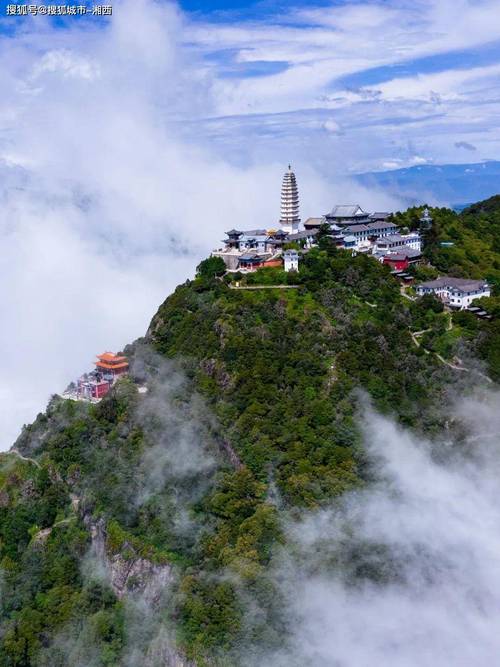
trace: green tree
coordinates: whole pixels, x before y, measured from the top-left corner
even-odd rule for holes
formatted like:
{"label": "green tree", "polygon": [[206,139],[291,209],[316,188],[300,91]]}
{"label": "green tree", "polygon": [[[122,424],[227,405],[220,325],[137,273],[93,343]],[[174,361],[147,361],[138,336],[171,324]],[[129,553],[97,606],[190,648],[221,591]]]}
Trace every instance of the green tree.
{"label": "green tree", "polygon": [[196,271],[197,276],[203,278],[212,278],[223,275],[226,271],[226,267],[224,262],[221,257],[214,256],[210,256],[204,260],[197,266]]}

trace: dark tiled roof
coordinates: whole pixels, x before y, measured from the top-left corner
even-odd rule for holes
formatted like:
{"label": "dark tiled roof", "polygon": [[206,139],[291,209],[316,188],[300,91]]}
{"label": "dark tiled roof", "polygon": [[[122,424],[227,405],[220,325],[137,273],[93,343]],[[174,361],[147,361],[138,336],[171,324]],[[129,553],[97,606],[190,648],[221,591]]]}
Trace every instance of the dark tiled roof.
{"label": "dark tiled roof", "polygon": [[338,218],[365,217],[369,215],[361,209],[360,205],[338,205],[333,208],[331,212],[327,214],[327,217],[333,218],[337,217]]}
{"label": "dark tiled roof", "polygon": [[407,247],[402,251],[407,257],[411,258],[420,257],[422,253],[419,250]]}
{"label": "dark tiled roof", "polygon": [[266,236],[267,234],[267,230],[263,229],[255,229],[251,230],[247,230],[240,233],[248,237],[253,236]]}
{"label": "dark tiled roof", "polygon": [[398,234],[390,234],[379,239],[379,243],[393,243],[402,242],[403,238]]}
{"label": "dark tiled roof", "polygon": [[370,231],[370,227],[364,224],[360,224],[358,225],[352,225],[345,227],[344,226],[343,232],[346,233],[351,234],[359,232]]}
{"label": "dark tiled roof", "polygon": [[397,225],[394,224],[396,223],[390,223],[382,221],[380,222],[369,222],[367,226],[371,229],[383,229],[381,230],[390,229],[396,229]]}
{"label": "dark tiled roof", "polygon": [[314,229],[310,230],[305,230],[290,234],[287,237],[287,241],[299,240],[310,237],[310,236],[314,236],[318,234],[318,230],[317,229]]}
{"label": "dark tiled roof", "polygon": [[435,280],[425,282],[418,285],[419,288],[437,289],[447,287],[457,289],[463,291],[472,291],[480,289],[487,286],[486,281],[482,280],[465,279],[449,277],[442,277]]}
{"label": "dark tiled roof", "polygon": [[306,227],[313,226],[319,226],[323,221],[324,223],[324,218],[322,217],[310,217],[304,222],[304,226]]}
{"label": "dark tiled roof", "polygon": [[392,254],[389,254],[385,255],[384,260],[393,261],[405,261],[408,257],[406,254],[396,253]]}

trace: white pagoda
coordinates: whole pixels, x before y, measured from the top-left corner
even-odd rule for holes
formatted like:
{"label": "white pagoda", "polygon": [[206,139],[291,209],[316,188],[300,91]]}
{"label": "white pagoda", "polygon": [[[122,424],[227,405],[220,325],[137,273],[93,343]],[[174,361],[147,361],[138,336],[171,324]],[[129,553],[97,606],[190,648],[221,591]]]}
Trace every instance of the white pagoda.
{"label": "white pagoda", "polygon": [[420,218],[421,227],[429,229],[432,225],[433,219],[430,214],[428,207],[426,206]]}
{"label": "white pagoda", "polygon": [[296,177],[289,164],[288,169],[283,178],[281,193],[281,214],[280,223],[284,231],[290,234],[298,232],[300,222],[299,211],[299,198]]}

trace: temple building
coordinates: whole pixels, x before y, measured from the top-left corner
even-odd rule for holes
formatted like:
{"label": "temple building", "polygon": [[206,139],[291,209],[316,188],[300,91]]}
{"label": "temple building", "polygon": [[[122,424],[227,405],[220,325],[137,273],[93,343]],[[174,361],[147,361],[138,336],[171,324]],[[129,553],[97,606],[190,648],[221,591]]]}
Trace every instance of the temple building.
{"label": "temple building", "polygon": [[299,254],[297,250],[293,249],[289,249],[283,253],[284,269],[286,272],[295,271],[299,271]]}
{"label": "temple building", "polygon": [[224,246],[212,252],[212,256],[218,256],[222,258],[229,271],[246,270],[254,270],[270,263],[280,256],[283,244],[288,237],[287,233],[282,230],[272,230],[258,229],[243,231],[233,229],[227,232],[227,238],[222,241]]}
{"label": "temple building", "polygon": [[299,208],[299,199],[297,183],[295,174],[291,169],[291,165],[289,165],[288,170],[283,177],[281,192],[281,214],[280,223],[284,232],[291,234],[298,232],[300,223]]}
{"label": "temple building", "polygon": [[429,210],[426,206],[419,220],[420,224],[420,232],[423,240],[423,244],[427,246],[432,229],[433,219],[430,214]]}
{"label": "temple building", "polygon": [[426,229],[430,228],[432,225],[433,220],[427,207],[426,206],[420,218],[420,224],[421,228]]}
{"label": "temple building", "polygon": [[376,240],[376,251],[382,253],[397,252],[401,249],[405,248],[410,248],[419,252],[421,251],[422,245],[420,234],[414,232],[405,235],[397,234],[384,235]]}
{"label": "temple building", "polygon": [[341,235],[352,236],[356,239],[356,244],[359,249],[363,246],[368,248],[372,246],[375,241],[380,238],[395,234],[399,230],[396,224],[388,222],[370,222],[366,224],[359,224],[340,227],[335,224],[331,225],[332,236],[337,236],[339,228],[341,231]]}
{"label": "temple building", "polygon": [[398,229],[397,225],[389,220],[391,213],[383,212],[368,213],[358,204],[335,205],[332,210],[321,217],[308,218],[304,223],[305,229],[311,231],[319,229],[323,225],[328,225],[332,236],[337,244],[349,248],[354,248],[358,251],[370,251],[376,239],[396,233]]}
{"label": "temple building", "polygon": [[94,374],[85,374],[78,379],[76,387],[76,394],[73,398],[77,400],[96,402],[102,399],[109,391],[112,385],[113,384],[109,381],[101,379]]}
{"label": "temple building", "polygon": [[97,356],[98,361],[95,362],[96,370],[100,372],[105,379],[115,380],[120,376],[128,372],[129,366],[128,359],[124,356],[116,355],[110,352],[106,352]]}
{"label": "temple building", "polygon": [[110,352],[106,352],[97,356],[97,361],[94,362],[96,367],[95,369],[79,377],[75,384],[73,381],[62,394],[63,398],[79,401],[99,402],[110,390],[118,379],[129,372],[129,363],[126,357],[122,355],[117,355]]}
{"label": "temple building", "polygon": [[221,257],[224,261],[228,271],[252,271],[262,267],[274,267],[283,265],[283,246],[288,243],[294,242],[305,248],[312,247],[318,229],[300,230],[299,199],[296,176],[289,166],[283,177],[281,192],[280,223],[279,228],[264,228],[248,230],[242,230],[234,228],[226,232],[227,236],[222,242],[223,246],[213,251],[211,255]]}
{"label": "temple building", "polygon": [[370,214],[364,211],[361,206],[357,205],[337,205],[328,213],[324,217],[326,222],[331,224],[346,225],[365,224],[370,222]]}
{"label": "temple building", "polygon": [[472,302],[477,299],[491,296],[491,288],[485,280],[463,279],[446,276],[419,284],[416,289],[418,295],[423,296],[427,294],[433,294],[452,309],[463,309],[469,307]]}

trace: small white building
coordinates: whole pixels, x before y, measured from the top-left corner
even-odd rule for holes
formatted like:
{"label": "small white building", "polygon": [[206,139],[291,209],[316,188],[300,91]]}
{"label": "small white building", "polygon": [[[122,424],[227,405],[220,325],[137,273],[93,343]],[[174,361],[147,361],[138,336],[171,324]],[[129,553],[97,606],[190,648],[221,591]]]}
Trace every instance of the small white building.
{"label": "small white building", "polygon": [[491,293],[490,287],[486,281],[480,280],[463,279],[448,277],[442,277],[435,280],[419,284],[416,288],[417,293],[420,297],[426,294],[434,294],[445,303],[451,307],[460,310],[468,307],[473,301],[482,297],[489,297]]}
{"label": "small white building", "polygon": [[291,250],[287,250],[283,253],[284,267],[285,272],[293,271],[297,271],[298,273],[299,267],[299,254],[297,250],[289,249]]}
{"label": "small white building", "polygon": [[433,220],[427,207],[426,206],[420,218],[420,226],[425,229],[431,228]]}

